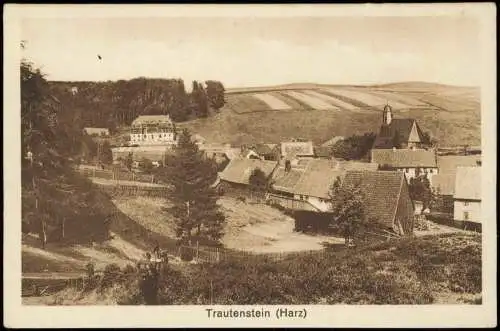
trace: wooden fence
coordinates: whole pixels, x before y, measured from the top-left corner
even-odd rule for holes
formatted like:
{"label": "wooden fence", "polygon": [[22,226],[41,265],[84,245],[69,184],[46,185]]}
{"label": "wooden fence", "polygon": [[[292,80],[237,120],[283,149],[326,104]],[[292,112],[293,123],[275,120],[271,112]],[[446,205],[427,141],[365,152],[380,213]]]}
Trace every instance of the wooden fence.
{"label": "wooden fence", "polygon": [[101,190],[113,198],[115,197],[132,196],[160,197],[164,197],[167,195],[168,189],[167,187],[148,186],[132,185],[123,185],[119,184],[113,185],[108,185],[96,184]]}
{"label": "wooden fence", "polygon": [[157,178],[153,175],[144,174],[132,172],[127,172],[119,170],[105,170],[93,168],[77,168],[77,171],[83,175],[89,177],[100,178],[109,180],[113,180],[120,181],[118,180],[129,181],[133,181],[151,183],[158,183]]}

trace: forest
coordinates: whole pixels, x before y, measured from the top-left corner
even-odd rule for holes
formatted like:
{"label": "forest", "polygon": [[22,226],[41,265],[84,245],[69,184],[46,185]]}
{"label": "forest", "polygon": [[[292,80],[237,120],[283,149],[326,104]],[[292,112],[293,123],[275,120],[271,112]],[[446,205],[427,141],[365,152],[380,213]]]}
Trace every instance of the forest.
{"label": "forest", "polygon": [[136,79],[102,82],[49,82],[51,93],[61,102],[77,121],[81,122],[83,127],[103,127],[108,128],[112,131],[121,126],[129,126],[136,117],[142,115],[169,115],[176,122],[183,122],[191,119],[208,117],[211,113],[217,111],[225,105],[224,86],[220,81],[208,80],[204,83],[193,80],[190,94],[186,90],[183,79],[164,79],[134,78]]}

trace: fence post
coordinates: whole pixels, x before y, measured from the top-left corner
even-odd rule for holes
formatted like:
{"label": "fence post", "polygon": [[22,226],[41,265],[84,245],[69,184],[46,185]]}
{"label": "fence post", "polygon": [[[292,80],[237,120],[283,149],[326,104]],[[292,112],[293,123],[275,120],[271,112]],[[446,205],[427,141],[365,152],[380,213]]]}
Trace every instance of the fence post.
{"label": "fence post", "polygon": [[199,262],[199,241],[197,241],[196,244],[196,261]]}
{"label": "fence post", "polygon": [[217,246],[216,251],[216,261],[219,262],[220,258],[219,253],[219,249]]}

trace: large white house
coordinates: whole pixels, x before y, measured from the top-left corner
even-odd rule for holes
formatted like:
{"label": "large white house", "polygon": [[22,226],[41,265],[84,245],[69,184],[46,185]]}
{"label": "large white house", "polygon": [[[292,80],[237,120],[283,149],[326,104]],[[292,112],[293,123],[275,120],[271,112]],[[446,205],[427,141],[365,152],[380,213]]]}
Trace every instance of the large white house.
{"label": "large white house", "polygon": [[454,204],[454,220],[459,221],[477,223],[481,223],[481,166],[476,166],[474,167],[457,167],[455,181]]}
{"label": "large white house", "polygon": [[168,115],[144,115],[138,117],[133,121],[131,126],[130,141],[132,145],[176,145],[176,130],[175,126]]}

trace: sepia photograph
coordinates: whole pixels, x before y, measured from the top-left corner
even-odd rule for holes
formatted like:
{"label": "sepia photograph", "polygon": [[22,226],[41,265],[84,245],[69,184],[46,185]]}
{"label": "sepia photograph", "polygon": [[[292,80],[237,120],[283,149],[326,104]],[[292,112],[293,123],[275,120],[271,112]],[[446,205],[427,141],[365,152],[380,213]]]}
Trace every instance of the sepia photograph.
{"label": "sepia photograph", "polygon": [[[157,6],[143,13],[131,6],[96,6],[94,12],[84,6],[16,6],[15,36],[8,39],[13,58],[9,64],[12,78],[10,137],[4,133],[4,148],[12,149],[13,173],[4,175],[5,187],[19,206],[17,214],[5,214],[15,246],[3,245],[21,260],[13,267],[4,254],[4,266],[16,271],[11,278],[20,283],[20,307],[57,307],[70,310],[83,306],[142,306],[167,312],[170,307],[190,306],[201,324],[216,320],[302,321],[314,325],[314,307],[385,306],[469,307],[481,310],[487,299],[496,306],[496,287],[488,288],[485,282],[485,237],[491,237],[487,251],[494,278],[496,271],[496,205],[495,186],[496,150],[493,135],[485,140],[485,126],[495,135],[495,79],[485,78],[492,70],[482,64],[494,50],[485,48],[485,35],[494,35],[494,6],[450,8],[448,15],[407,11],[371,11],[359,4],[359,11],[318,15],[313,4],[309,10],[280,13],[279,6],[257,6],[264,15],[242,15],[241,9],[202,11],[203,6]],[[475,8],[493,22],[488,33]]]}

